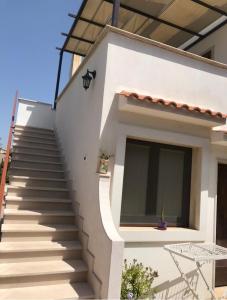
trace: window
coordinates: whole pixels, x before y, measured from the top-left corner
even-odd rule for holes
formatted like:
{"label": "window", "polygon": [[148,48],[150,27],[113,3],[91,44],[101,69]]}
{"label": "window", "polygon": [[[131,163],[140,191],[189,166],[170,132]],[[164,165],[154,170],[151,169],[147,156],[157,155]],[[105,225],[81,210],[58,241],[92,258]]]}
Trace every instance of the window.
{"label": "window", "polygon": [[192,148],[182,147],[127,139],[123,188],[121,214],[121,225],[138,226],[156,226],[159,222],[162,210],[164,210],[165,218],[169,226],[178,226],[187,227],[189,222],[190,187],[191,179],[191,170]]}

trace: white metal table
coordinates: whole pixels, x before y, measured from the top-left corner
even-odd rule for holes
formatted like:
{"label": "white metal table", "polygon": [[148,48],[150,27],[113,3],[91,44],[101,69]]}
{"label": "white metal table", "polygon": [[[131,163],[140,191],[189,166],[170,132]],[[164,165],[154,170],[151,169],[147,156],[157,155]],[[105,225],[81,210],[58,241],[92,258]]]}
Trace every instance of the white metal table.
{"label": "white metal table", "polygon": [[196,299],[199,299],[198,295],[196,291],[191,284],[188,278],[181,267],[177,259],[177,256],[184,257],[184,258],[195,262],[197,270],[201,276],[205,284],[213,299],[217,299],[214,292],[213,288],[209,286],[209,285],[203,273],[201,268],[203,264],[214,261],[219,260],[227,259],[227,248],[222,247],[215,244],[210,244],[202,243],[204,244],[184,243],[178,244],[165,245],[163,248],[169,252],[176,266],[180,273],[182,278],[186,283],[189,289],[192,293]]}

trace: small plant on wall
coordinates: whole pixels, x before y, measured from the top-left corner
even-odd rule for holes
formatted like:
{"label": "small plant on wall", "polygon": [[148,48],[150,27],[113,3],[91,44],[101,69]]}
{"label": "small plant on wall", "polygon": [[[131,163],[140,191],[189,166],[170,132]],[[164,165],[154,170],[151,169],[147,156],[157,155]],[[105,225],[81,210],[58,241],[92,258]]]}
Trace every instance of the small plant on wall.
{"label": "small plant on wall", "polygon": [[102,151],[101,152],[101,153],[99,157],[100,158],[99,167],[99,173],[103,174],[107,174],[109,166],[109,162],[110,158],[114,155],[107,154],[106,152]]}
{"label": "small plant on wall", "polygon": [[154,299],[155,291],[152,287],[152,284],[155,278],[159,276],[157,271],[153,271],[150,267],[144,267],[142,263],[138,263],[136,259],[135,260],[134,258],[133,263],[128,264],[127,260],[124,261],[124,267],[122,275],[121,292],[121,299],[138,299],[145,298]]}

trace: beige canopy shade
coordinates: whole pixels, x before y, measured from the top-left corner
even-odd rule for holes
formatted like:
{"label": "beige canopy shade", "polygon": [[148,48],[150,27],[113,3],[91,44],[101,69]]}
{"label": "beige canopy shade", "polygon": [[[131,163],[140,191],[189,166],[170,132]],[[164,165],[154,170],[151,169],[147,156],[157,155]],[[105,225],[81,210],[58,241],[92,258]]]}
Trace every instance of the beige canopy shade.
{"label": "beige canopy shade", "polygon": [[[209,29],[213,31],[215,27],[215,21],[218,28],[222,25],[226,24],[227,14],[227,0],[205,0],[201,1],[195,0],[121,0],[119,9],[117,27],[130,32],[165,43],[172,46],[179,47],[186,43],[189,40],[193,38],[191,44],[202,39],[209,31],[203,32],[209,25],[214,24],[214,26]],[[72,26],[71,30],[68,34],[62,49],[65,51],[72,52],[85,57],[105,25],[113,23],[112,17],[113,5],[114,0],[84,0]],[[220,19],[220,23],[216,21]]]}
{"label": "beige canopy shade", "polygon": [[99,35],[107,23],[133,33],[186,50],[196,43],[200,41],[219,28],[227,23],[227,0],[83,0],[80,8],[76,16],[68,14],[75,18],[69,33],[63,33],[66,37],[63,47],[59,48],[60,54],[59,68],[55,98],[57,98],[60,78],[60,73],[63,52],[67,52],[85,57],[86,56]]}

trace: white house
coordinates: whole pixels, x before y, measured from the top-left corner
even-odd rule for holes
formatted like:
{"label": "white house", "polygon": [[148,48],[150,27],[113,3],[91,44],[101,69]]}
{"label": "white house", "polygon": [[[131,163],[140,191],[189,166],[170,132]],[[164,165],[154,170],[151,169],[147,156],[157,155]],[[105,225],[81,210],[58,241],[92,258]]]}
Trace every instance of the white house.
{"label": "white house", "polygon": [[[227,44],[226,40],[227,0],[221,0],[170,0],[132,1],[84,0],[63,47],[60,51],[60,60],[55,103],[55,109],[44,103],[20,99],[16,124],[18,128],[42,128],[55,130],[63,157],[81,243],[83,248],[83,257],[88,269],[87,278],[96,298],[119,298],[123,260],[137,260],[159,272],[159,276],[154,282],[159,299],[193,299],[168,252],[162,248],[166,244],[190,242],[197,243],[215,243],[227,248],[227,205],[225,199],[227,195],[227,134],[226,128],[227,106]],[[222,262],[205,264],[202,268],[210,285],[214,287],[227,286],[227,264]],[[193,263],[182,258],[180,262],[198,293],[201,300],[210,296]],[[64,51],[74,54],[73,74],[63,91],[58,95],[62,58]],[[111,155],[108,174],[104,175],[98,174],[99,156],[102,151]],[[168,226],[167,230],[161,231],[157,228],[163,209]],[[84,88],[83,77],[88,70],[97,74],[88,73],[91,80],[89,88]],[[78,55],[85,57],[80,62]],[[112,15],[112,26],[108,25]]]}

